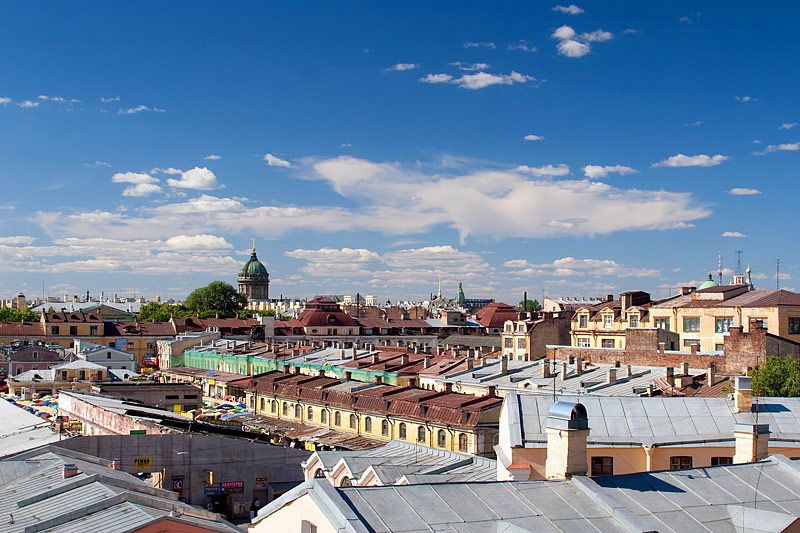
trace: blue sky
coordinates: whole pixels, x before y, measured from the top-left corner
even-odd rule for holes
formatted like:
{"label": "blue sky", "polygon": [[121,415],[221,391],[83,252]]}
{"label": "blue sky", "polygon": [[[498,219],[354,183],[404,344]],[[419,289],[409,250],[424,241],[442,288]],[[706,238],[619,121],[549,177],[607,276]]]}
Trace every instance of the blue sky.
{"label": "blue sky", "polygon": [[577,296],[640,289],[665,297],[671,288],[702,280],[722,249],[725,269],[735,268],[735,249],[753,266],[757,287],[775,287],[775,257],[782,257],[782,286],[792,288],[800,259],[793,245],[800,132],[797,95],[799,43],[795,36],[798,7],[792,3],[694,3],[414,2],[240,3],[32,4],[7,2],[0,23],[0,177],[3,181],[0,292],[8,297],[23,289],[27,295],[98,292],[179,298],[212,279],[234,280],[253,239],[272,276],[271,294],[304,297],[323,292],[390,294],[391,300],[425,298],[441,273],[445,293],[463,281],[467,295],[518,301],[522,293]]}

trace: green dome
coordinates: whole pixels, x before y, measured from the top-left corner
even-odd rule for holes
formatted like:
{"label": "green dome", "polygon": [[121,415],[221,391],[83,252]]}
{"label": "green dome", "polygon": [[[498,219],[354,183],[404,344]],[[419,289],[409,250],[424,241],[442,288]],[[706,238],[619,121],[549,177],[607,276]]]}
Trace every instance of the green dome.
{"label": "green dome", "polygon": [[240,271],[239,276],[240,279],[268,279],[269,276],[267,271],[263,264],[258,260],[255,249],[253,248],[250,259],[245,263]]}
{"label": "green dome", "polygon": [[699,286],[697,290],[701,290],[713,287],[715,287],[720,286],[713,279],[711,272],[710,274],[709,272],[708,279],[705,281]]}

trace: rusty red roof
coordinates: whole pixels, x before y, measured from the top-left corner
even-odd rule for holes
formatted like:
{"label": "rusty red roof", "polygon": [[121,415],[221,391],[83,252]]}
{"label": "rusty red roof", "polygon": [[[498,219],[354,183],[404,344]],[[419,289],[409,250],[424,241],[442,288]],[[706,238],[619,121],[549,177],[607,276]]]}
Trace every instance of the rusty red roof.
{"label": "rusty red roof", "polygon": [[476,312],[477,321],[483,326],[489,328],[502,328],[506,320],[518,320],[520,315],[516,309],[510,305],[500,302],[494,302],[485,306]]}

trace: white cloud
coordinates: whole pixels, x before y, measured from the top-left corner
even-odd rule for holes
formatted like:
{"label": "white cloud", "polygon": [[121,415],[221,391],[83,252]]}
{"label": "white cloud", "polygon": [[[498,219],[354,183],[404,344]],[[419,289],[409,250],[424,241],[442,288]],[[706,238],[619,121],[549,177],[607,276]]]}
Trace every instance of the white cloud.
{"label": "white cloud", "polygon": [[600,29],[595,30],[595,31],[587,33],[585,32],[580,34],[578,38],[582,41],[593,42],[600,42],[607,41],[613,39],[613,34],[604,30]]}
{"label": "white cloud", "polygon": [[212,154],[209,155],[204,157],[205,160],[221,160],[222,158],[220,155]]}
{"label": "white cloud", "polygon": [[529,134],[529,135],[524,136],[524,140],[529,141],[540,141],[545,139],[545,137],[543,136],[533,134]]}
{"label": "white cloud", "polygon": [[761,191],[751,188],[733,188],[728,192],[732,195],[757,195],[761,194]]}
{"label": "white cloud", "polygon": [[101,97],[100,100],[103,103],[109,103],[116,102],[120,100],[120,99],[119,95],[115,97]]}
{"label": "white cloud", "polygon": [[110,163],[99,160],[91,163],[82,163],[82,165],[88,167],[92,168],[105,167],[111,167]]}
{"label": "white cloud", "polygon": [[288,168],[292,167],[290,162],[279,158],[272,154],[268,153],[263,156],[263,160],[267,162],[268,166],[274,166]]}
{"label": "white cloud", "polygon": [[533,46],[530,46],[526,40],[519,40],[516,44],[512,44],[508,45],[507,49],[512,51],[516,50],[521,51],[533,53],[537,51],[537,47]]}
{"label": "white cloud", "polygon": [[399,71],[406,71],[416,69],[420,67],[419,63],[398,63],[394,65],[383,70],[386,72]]}
{"label": "white cloud", "polygon": [[5,106],[13,101],[11,98],[7,97],[0,97],[0,105],[1,105]]}
{"label": "white cloud", "polygon": [[452,66],[454,66],[464,71],[469,71],[486,70],[492,66],[487,63],[472,63],[456,62],[448,63]]}
{"label": "white cloud", "polygon": [[115,183],[148,184],[158,183],[160,181],[149,174],[145,173],[125,172],[127,173],[117,173],[112,176],[112,182]]}
{"label": "white cloud", "polygon": [[746,103],[749,102],[754,102],[759,101],[759,98],[748,96],[736,96],[736,100],[742,102]]}
{"label": "white cloud", "polygon": [[142,112],[164,112],[166,110],[155,107],[149,107],[144,105],[140,105],[135,107],[126,109],[119,109],[117,114],[123,115],[127,115],[134,114]]}
{"label": "white cloud", "polygon": [[568,175],[570,170],[568,165],[562,164],[555,166],[549,164],[541,167],[532,167],[525,165],[521,165],[516,168],[516,171],[538,177],[551,177]]}
{"label": "white cloud", "polygon": [[560,54],[569,57],[577,58],[587,55],[590,51],[590,45],[570,39],[561,41],[557,46],[557,49]]}
{"label": "white cloud", "polygon": [[480,72],[473,74],[465,74],[458,78],[454,78],[447,74],[429,74],[418,81],[429,83],[448,83],[457,85],[463,88],[474,90],[480,89],[495,85],[512,85],[516,83],[524,83],[536,81],[535,77],[522,74],[514,71],[507,75]]}
{"label": "white cloud", "polygon": [[156,193],[161,192],[162,190],[161,186],[157,184],[147,183],[140,183],[128,186],[123,191],[122,195],[130,197],[144,197]]}
{"label": "white cloud", "polygon": [[683,126],[688,127],[699,126],[705,123],[702,120],[700,121],[691,122],[687,123],[683,123]]}
{"label": "white cloud", "polygon": [[607,166],[595,165],[588,165],[582,168],[585,176],[592,179],[603,178],[612,173],[616,173],[621,175],[625,175],[637,173],[637,171],[631,167],[620,165]]}
{"label": "white cloud", "polygon": [[639,30],[631,28],[627,28],[621,33],[628,34],[638,34],[643,33]]}
{"label": "white cloud", "polygon": [[491,42],[471,42],[469,41],[464,43],[464,48],[486,48],[495,49],[496,47],[495,43]]}
{"label": "white cloud", "polygon": [[688,167],[697,166],[704,167],[715,166],[727,160],[729,156],[724,156],[719,154],[712,156],[701,154],[694,156],[688,156],[680,153],[665,160],[650,165],[653,167]]}
{"label": "white cloud", "polygon": [[797,122],[794,122],[790,123],[783,123],[779,128],[779,129],[784,130],[788,130],[793,128],[797,126],[798,124]]}
{"label": "white cloud", "polygon": [[69,99],[57,96],[39,95],[38,99],[45,101],[50,101],[60,103],[78,103],[82,100],[74,99]]}
{"label": "white cloud", "polygon": [[763,141],[759,139],[755,139],[751,142],[754,144],[761,144],[762,142]]}
{"label": "white cloud", "polygon": [[19,245],[21,244],[25,245],[29,245],[33,243],[35,239],[30,236],[6,236],[4,237],[0,237],[0,244],[5,245]]}
{"label": "white cloud", "polygon": [[161,173],[171,175],[180,175],[184,172],[182,170],[171,167],[165,169],[157,167],[155,167],[149,171],[152,174]]}
{"label": "white cloud", "polygon": [[553,32],[552,37],[555,39],[562,40],[566,40],[573,39],[576,34],[574,29],[570,26],[566,25],[562,25]]}
{"label": "white cloud", "polygon": [[741,238],[748,236],[738,231],[726,231],[722,233],[722,237]]}
{"label": "white cloud", "polygon": [[18,103],[17,105],[22,108],[34,108],[39,106],[39,102],[34,102],[30,100],[25,100],[23,101]]}
{"label": "white cloud", "polygon": [[779,151],[796,151],[800,150],[800,141],[795,143],[787,143],[775,145],[769,145],[762,151],[752,152],[756,155],[763,155],[774,152]]}
{"label": "white cloud", "polygon": [[232,249],[233,245],[226,240],[225,238],[208,234],[200,234],[196,235],[179,235],[166,239],[165,244],[165,248],[172,250],[219,250]]}
{"label": "white cloud", "polygon": [[564,13],[565,14],[576,15],[580,14],[584,12],[584,10],[576,5],[572,4],[567,6],[557,5],[552,8],[552,11]]}
{"label": "white cloud", "polygon": [[167,179],[167,183],[170,187],[177,188],[203,190],[209,190],[222,188],[223,186],[217,182],[217,178],[213,172],[205,167],[195,167],[181,173],[180,179],[175,179],[171,178]]}
{"label": "white cloud", "polygon": [[609,259],[578,259],[571,257],[565,257],[546,264],[532,264],[523,259],[507,261],[503,266],[513,269],[520,269],[512,273],[519,275],[565,277],[584,276],[607,277],[612,276],[625,278],[632,277],[640,278],[649,277],[658,277],[662,273],[657,269],[630,267]]}

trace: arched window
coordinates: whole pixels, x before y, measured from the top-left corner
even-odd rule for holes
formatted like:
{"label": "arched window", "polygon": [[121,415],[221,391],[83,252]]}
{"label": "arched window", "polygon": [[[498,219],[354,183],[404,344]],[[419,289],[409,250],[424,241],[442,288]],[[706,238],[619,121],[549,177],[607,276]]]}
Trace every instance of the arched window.
{"label": "arched window", "polygon": [[289,407],[287,402],[283,402],[283,406],[282,408],[283,412],[283,416],[288,416],[289,412]]}
{"label": "arched window", "polygon": [[346,476],[344,477],[343,477],[340,483],[340,487],[348,487],[352,486],[352,482],[350,478]]}
{"label": "arched window", "polygon": [[307,409],[307,420],[309,421],[313,421],[313,408],[309,406]]}
{"label": "arched window", "polygon": [[324,472],[322,468],[318,468],[315,473],[314,476],[316,478],[324,478],[325,476]]}
{"label": "arched window", "polygon": [[302,418],[301,417],[301,406],[298,404],[295,405],[294,413],[294,417],[298,419]]}
{"label": "arched window", "polygon": [[337,426],[341,426],[341,414],[338,410],[335,414],[334,419],[334,425]]}
{"label": "arched window", "polygon": [[468,438],[466,434],[465,433],[461,433],[459,434],[458,443],[458,448],[460,452],[467,452],[468,446]]}
{"label": "arched window", "polygon": [[266,399],[262,398],[260,400],[260,410],[263,411],[265,410],[265,400]]}
{"label": "arched window", "polygon": [[372,433],[372,421],[370,417],[366,417],[364,421],[364,431],[368,433]]}
{"label": "arched window", "polygon": [[406,424],[404,423],[400,423],[398,430],[398,434],[400,439],[406,439],[407,435],[406,434]]}
{"label": "arched window", "polygon": [[254,408],[255,404],[255,397],[251,396],[250,399],[250,407],[251,409]]}
{"label": "arched window", "polygon": [[271,412],[273,413],[277,413],[277,401],[273,400],[271,402]]}
{"label": "arched window", "polygon": [[417,442],[421,443],[425,443],[426,441],[426,431],[424,426],[419,426],[418,429]]}
{"label": "arched window", "polygon": [[356,415],[352,414],[351,414],[349,418],[349,425],[350,429],[356,429],[357,425],[357,419]]}
{"label": "arched window", "polygon": [[322,409],[320,413],[320,417],[322,425],[327,423],[327,411],[324,409]]}
{"label": "arched window", "polygon": [[382,436],[388,436],[389,434],[389,424],[387,420],[383,420],[381,426],[381,432]]}
{"label": "arched window", "polygon": [[438,447],[442,448],[446,448],[446,433],[445,431],[440,429],[437,434],[437,443]]}

